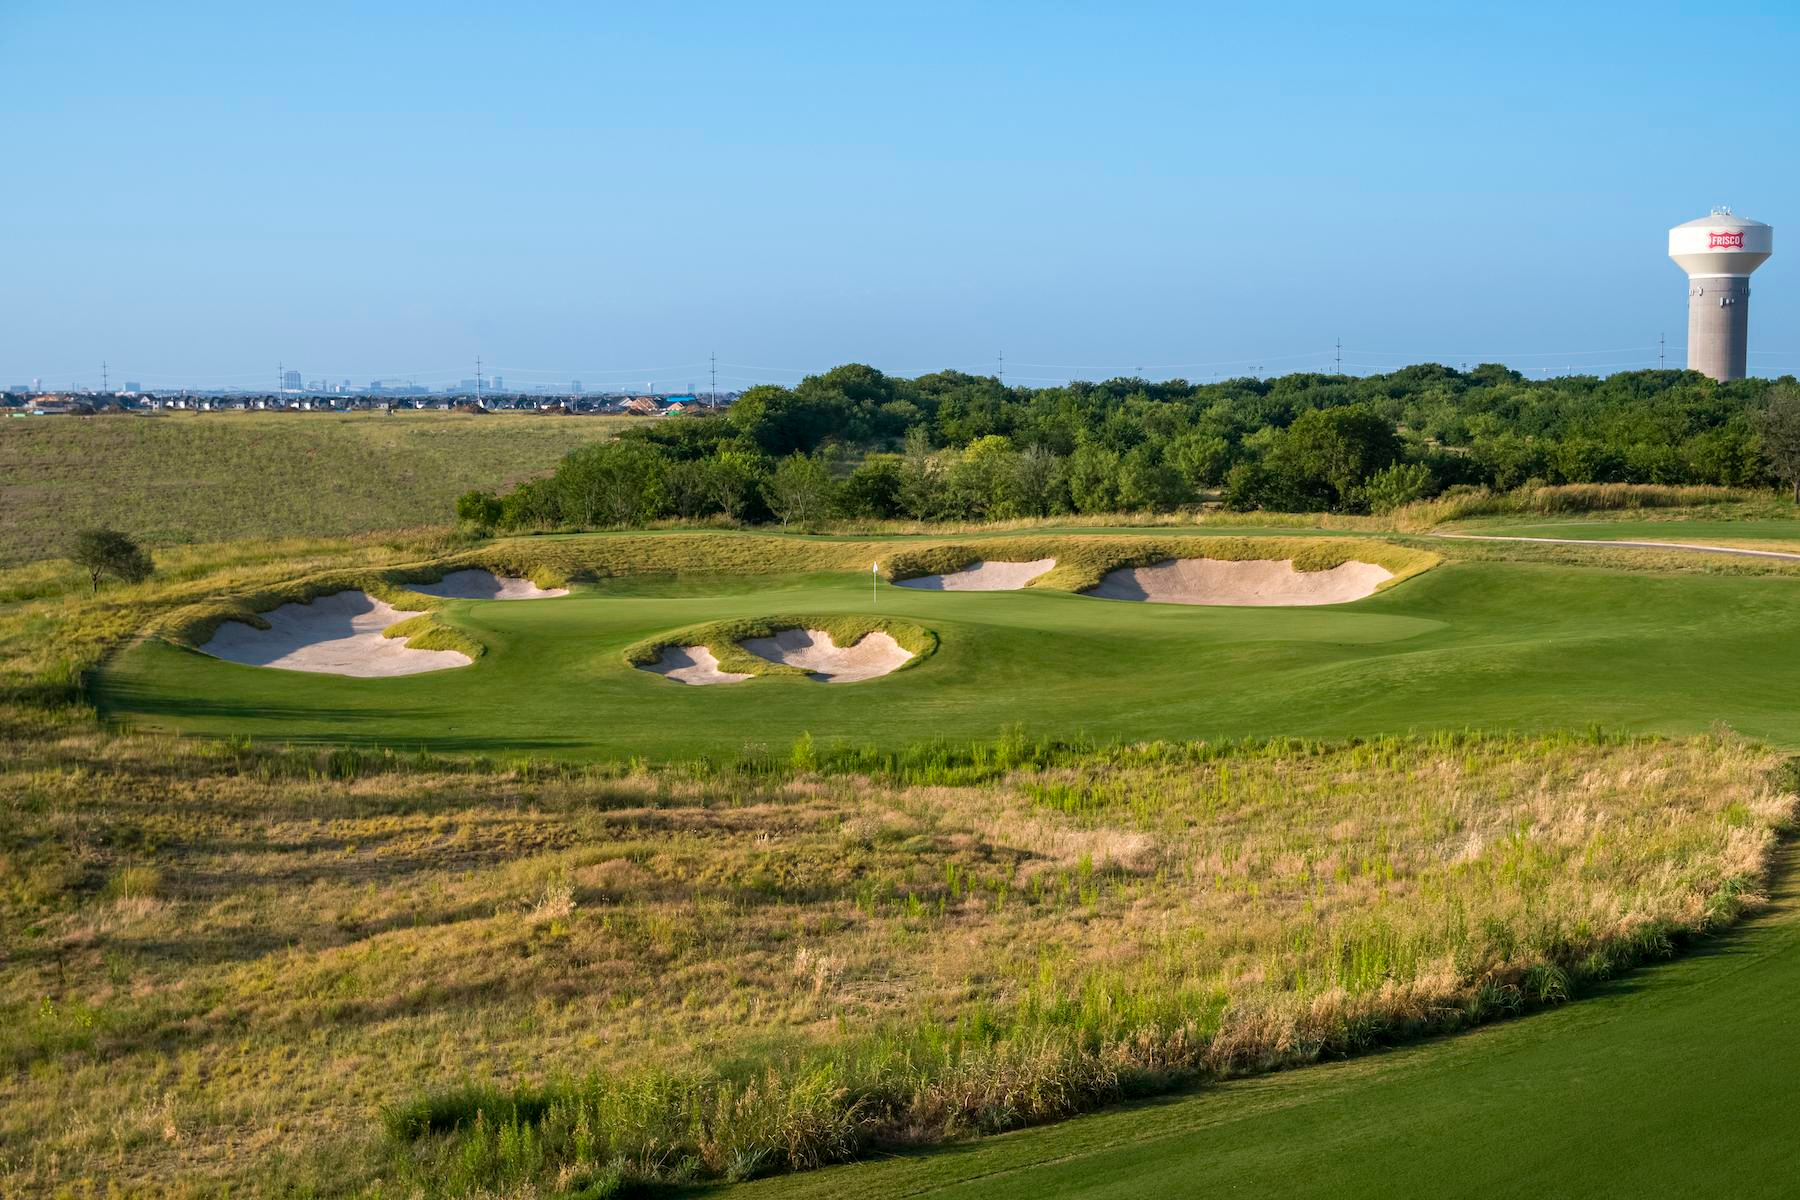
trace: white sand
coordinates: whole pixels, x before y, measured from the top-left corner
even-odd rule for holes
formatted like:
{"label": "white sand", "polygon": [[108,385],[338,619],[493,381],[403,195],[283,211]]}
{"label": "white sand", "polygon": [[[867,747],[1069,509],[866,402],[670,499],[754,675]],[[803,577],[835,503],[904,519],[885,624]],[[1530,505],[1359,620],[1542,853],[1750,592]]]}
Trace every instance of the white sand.
{"label": "white sand", "polygon": [[1018,590],[1056,565],[1054,557],[1024,562],[978,560],[957,571],[945,574],[924,576],[897,581],[897,586],[927,590],[954,591],[989,591]]}
{"label": "white sand", "polygon": [[872,631],[850,647],[838,647],[826,631],[786,629],[771,637],[748,639],[742,643],[745,649],[765,659],[804,670],[825,683],[853,682],[881,676],[892,672],[912,659],[913,655],[884,631]]}
{"label": "white sand", "polygon": [[1352,561],[1324,571],[1296,571],[1291,560],[1230,561],[1206,559],[1179,559],[1139,568],[1122,568],[1108,573],[1101,583],[1083,594],[1102,598],[1179,604],[1237,606],[1294,606],[1339,604],[1367,597],[1394,575],[1378,565]]}
{"label": "white sand", "polygon": [[659,674],[676,682],[689,685],[708,685],[738,682],[752,678],[752,675],[722,671],[714,654],[706,646],[665,646],[657,662],[639,665],[641,669]]}
{"label": "white sand", "polygon": [[413,649],[401,638],[383,638],[382,631],[395,623],[421,614],[397,609],[358,590],[347,590],[302,604],[288,603],[262,615],[271,627],[265,631],[235,620],[223,623],[200,651],[216,657],[248,665],[360,677],[400,676],[470,665],[472,659],[457,651]]}
{"label": "white sand", "polygon": [[449,573],[435,583],[407,584],[410,590],[423,594],[447,598],[490,600],[522,600],[560,597],[568,594],[568,588],[541,589],[526,578],[500,577],[485,569],[468,569]]}

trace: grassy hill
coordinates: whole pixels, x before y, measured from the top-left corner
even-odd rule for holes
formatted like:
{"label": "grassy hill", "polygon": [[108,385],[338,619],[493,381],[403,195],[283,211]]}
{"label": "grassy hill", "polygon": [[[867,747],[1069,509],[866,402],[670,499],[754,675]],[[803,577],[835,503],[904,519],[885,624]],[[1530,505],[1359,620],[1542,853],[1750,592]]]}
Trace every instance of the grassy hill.
{"label": "grassy hill", "polygon": [[0,420],[0,565],[62,555],[72,529],[107,523],[153,544],[334,535],[450,524],[455,496],[471,488],[504,486],[549,471],[568,449],[606,436],[614,418],[573,418],[504,413],[482,415],[401,411],[392,414],[212,413]]}

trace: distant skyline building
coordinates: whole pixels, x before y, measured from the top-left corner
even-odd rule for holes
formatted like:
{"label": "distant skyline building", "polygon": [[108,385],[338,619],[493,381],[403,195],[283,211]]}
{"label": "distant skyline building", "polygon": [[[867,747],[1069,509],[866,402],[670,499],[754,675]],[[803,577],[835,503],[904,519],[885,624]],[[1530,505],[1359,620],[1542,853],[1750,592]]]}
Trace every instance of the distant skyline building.
{"label": "distant skyline building", "polygon": [[571,395],[582,395],[582,382],[578,379],[572,381],[571,386]]}
{"label": "distant skyline building", "polygon": [[283,389],[289,391],[300,391],[303,387],[302,373],[297,370],[286,370],[283,374]]}
{"label": "distant skyline building", "polygon": [[1744,379],[1748,372],[1748,340],[1749,276],[1772,254],[1772,227],[1764,223],[1735,216],[1728,207],[1716,207],[1708,216],[1680,224],[1669,231],[1668,254],[1689,278],[1687,367],[1720,382]]}

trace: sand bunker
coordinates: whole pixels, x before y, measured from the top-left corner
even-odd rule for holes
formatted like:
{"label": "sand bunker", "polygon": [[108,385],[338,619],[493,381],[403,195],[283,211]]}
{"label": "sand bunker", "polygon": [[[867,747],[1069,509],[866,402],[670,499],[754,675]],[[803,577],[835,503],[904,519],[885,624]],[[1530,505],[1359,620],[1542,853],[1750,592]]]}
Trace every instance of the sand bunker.
{"label": "sand bunker", "polygon": [[898,586],[926,590],[955,591],[997,591],[1022,589],[1032,580],[1057,565],[1054,557],[1024,562],[978,560],[957,571],[938,575],[928,575],[897,581]]}
{"label": "sand bunker", "polygon": [[711,650],[704,646],[665,646],[656,662],[640,665],[640,669],[659,674],[681,684],[696,685],[708,685],[740,682],[753,677],[749,675],[723,671]]}
{"label": "sand bunker", "polygon": [[400,676],[470,665],[472,659],[457,651],[413,649],[401,638],[383,638],[382,631],[395,623],[421,614],[397,609],[358,590],[347,590],[302,604],[288,603],[262,615],[271,627],[265,630],[237,621],[226,621],[200,650],[206,654],[247,665],[360,677]]}
{"label": "sand bunker", "polygon": [[827,632],[817,630],[785,629],[770,637],[747,639],[742,643],[745,649],[767,660],[798,668],[827,683],[853,682],[885,675],[901,667],[914,657],[889,634],[879,630],[870,632],[852,646],[838,647]]}
{"label": "sand bunker", "polygon": [[449,573],[436,583],[407,584],[409,590],[428,595],[447,598],[489,600],[521,600],[560,597],[568,594],[568,588],[541,589],[528,579],[498,576],[484,569],[468,569]]}
{"label": "sand bunker", "polygon": [[1083,594],[1101,598],[1179,604],[1235,606],[1293,606],[1339,604],[1367,597],[1394,575],[1389,571],[1373,564],[1351,561],[1325,571],[1296,571],[1291,560],[1230,561],[1207,559],[1169,560],[1149,567],[1123,568],[1108,573],[1099,585]]}

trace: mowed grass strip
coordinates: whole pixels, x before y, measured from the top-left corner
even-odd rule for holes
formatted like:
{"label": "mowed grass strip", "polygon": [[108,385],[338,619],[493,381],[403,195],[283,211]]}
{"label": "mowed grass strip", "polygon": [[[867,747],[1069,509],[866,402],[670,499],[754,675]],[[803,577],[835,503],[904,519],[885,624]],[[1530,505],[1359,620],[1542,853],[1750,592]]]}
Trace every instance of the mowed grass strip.
{"label": "mowed grass strip", "polygon": [[1134,1094],[1352,1052],[1557,1000],[1733,919],[1760,894],[1773,837],[1794,807],[1769,752],[1735,742],[1449,736],[1347,745],[1061,747],[1026,739],[868,760],[805,743],[759,767],[463,769],[441,761],[87,736],[10,743],[0,786],[6,828],[0,901],[10,942],[0,993],[0,1191],[47,1195],[101,1176],[130,1194],[355,1194],[380,1185],[435,1195],[548,1194],[629,1181],[740,1177],[1052,1119]]}
{"label": "mowed grass strip", "polygon": [[400,411],[393,413],[206,413],[0,420],[0,552],[0,565],[65,555],[71,529],[102,525],[120,528],[155,546],[180,543],[324,536],[453,524],[455,497],[468,489],[502,487],[550,471],[569,449],[607,438],[617,419],[543,416],[521,413],[466,414]]}

